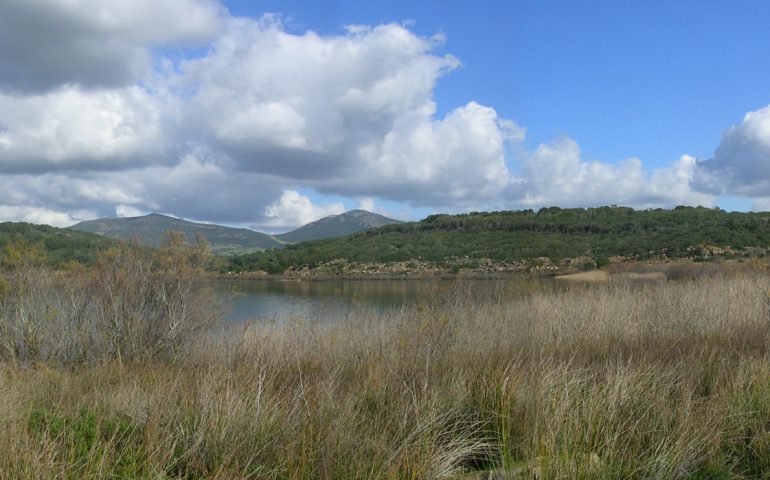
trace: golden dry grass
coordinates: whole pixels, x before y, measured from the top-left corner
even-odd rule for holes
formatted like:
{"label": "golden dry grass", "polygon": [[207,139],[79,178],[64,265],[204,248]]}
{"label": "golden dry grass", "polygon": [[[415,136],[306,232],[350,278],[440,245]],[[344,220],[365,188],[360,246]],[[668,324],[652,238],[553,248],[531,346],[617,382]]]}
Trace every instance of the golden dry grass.
{"label": "golden dry grass", "polygon": [[661,478],[765,478],[770,472],[770,390],[768,276],[757,273],[703,277],[693,282],[612,282],[596,286],[539,290],[477,302],[470,291],[437,296],[434,302],[396,312],[360,311],[328,323],[299,318],[285,323],[253,323],[218,334],[199,335],[176,360],[156,359],[121,362],[107,358],[58,367],[7,362],[0,371],[0,478],[413,478]]}

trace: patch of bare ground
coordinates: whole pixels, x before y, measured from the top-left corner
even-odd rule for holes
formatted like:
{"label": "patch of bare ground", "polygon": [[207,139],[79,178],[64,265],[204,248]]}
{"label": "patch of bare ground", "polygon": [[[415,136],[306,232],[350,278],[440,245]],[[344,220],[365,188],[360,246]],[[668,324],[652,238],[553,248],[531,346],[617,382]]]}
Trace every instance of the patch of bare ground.
{"label": "patch of bare ground", "polygon": [[668,277],[666,273],[662,271],[645,272],[643,273],[635,272],[611,273],[605,270],[595,270],[584,272],[555,276],[554,279],[561,282],[592,283],[603,283],[611,281],[657,281],[666,280]]}
{"label": "patch of bare ground", "polygon": [[556,281],[573,282],[607,282],[610,278],[609,272],[602,270],[595,270],[591,271],[562,275],[558,275],[554,277]]}

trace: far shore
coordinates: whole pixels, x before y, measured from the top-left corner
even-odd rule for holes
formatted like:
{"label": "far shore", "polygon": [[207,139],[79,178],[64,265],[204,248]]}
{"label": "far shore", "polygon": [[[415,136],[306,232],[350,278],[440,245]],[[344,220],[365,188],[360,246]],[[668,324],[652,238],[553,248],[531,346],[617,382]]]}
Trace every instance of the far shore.
{"label": "far shore", "polygon": [[525,267],[520,264],[488,264],[483,268],[459,268],[453,272],[452,268],[433,266],[413,270],[403,269],[393,269],[391,265],[361,266],[337,273],[326,267],[314,269],[292,270],[282,274],[269,274],[261,271],[253,272],[212,273],[205,274],[212,278],[238,280],[284,282],[311,281],[355,281],[378,280],[396,281],[455,280],[480,280],[517,278],[550,279],[562,282],[579,283],[601,283],[613,280],[646,281],[660,281],[670,279],[691,279],[705,273],[726,269],[734,270],[751,269],[759,265],[759,261],[733,260],[718,259],[711,262],[697,262],[687,259],[675,260],[666,259],[646,261],[622,261],[599,268],[585,269],[575,261],[566,261],[557,265],[549,264]]}

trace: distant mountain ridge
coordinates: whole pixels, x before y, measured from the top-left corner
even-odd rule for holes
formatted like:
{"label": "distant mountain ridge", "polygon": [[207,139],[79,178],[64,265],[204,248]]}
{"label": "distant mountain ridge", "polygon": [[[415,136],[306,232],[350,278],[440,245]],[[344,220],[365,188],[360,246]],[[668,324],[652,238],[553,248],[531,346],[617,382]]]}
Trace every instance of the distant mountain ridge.
{"label": "distant mountain ridge", "polygon": [[288,243],[299,243],[299,242],[345,236],[362,231],[387,225],[404,223],[403,222],[364,210],[356,209],[337,215],[331,215],[305,225],[287,233],[275,235],[276,238]]}
{"label": "distant mountain ridge", "polygon": [[171,230],[183,233],[188,241],[193,243],[199,234],[210,244],[212,253],[219,255],[244,254],[266,250],[283,248],[286,244],[342,236],[381,226],[403,222],[362,210],[353,210],[342,214],[330,216],[308,224],[283,234],[271,235],[244,228],[236,228],[210,224],[193,222],[155,213],[144,216],[120,218],[105,218],[81,222],[71,227],[72,229],[127,241],[136,238],[151,246],[160,246],[166,231]]}
{"label": "distant mountain ridge", "polygon": [[237,254],[260,251],[271,248],[282,248],[283,244],[271,236],[266,234],[243,228],[235,228],[209,224],[192,222],[164,215],[154,213],[145,216],[121,218],[105,218],[81,222],[69,228],[77,230],[94,233],[127,241],[136,238],[151,246],[160,246],[166,231],[173,230],[183,233],[189,242],[194,243],[197,235],[203,236],[210,245],[213,253],[218,255]]}

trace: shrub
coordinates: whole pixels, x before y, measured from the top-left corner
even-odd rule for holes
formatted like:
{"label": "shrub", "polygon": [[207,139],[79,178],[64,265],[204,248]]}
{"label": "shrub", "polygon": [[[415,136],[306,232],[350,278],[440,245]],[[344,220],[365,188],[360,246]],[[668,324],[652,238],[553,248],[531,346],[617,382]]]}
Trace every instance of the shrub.
{"label": "shrub", "polygon": [[64,272],[55,272],[32,266],[16,267],[3,282],[4,293],[0,292],[0,357],[21,362],[40,361],[68,364],[102,358],[115,358],[122,360],[159,357],[176,358],[193,336],[217,321],[218,313],[210,291],[197,279],[204,263],[202,249],[175,242],[156,253],[128,246],[116,247],[101,253],[92,269],[74,268]]}

